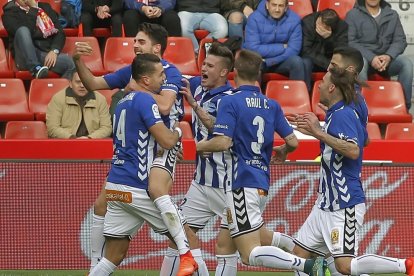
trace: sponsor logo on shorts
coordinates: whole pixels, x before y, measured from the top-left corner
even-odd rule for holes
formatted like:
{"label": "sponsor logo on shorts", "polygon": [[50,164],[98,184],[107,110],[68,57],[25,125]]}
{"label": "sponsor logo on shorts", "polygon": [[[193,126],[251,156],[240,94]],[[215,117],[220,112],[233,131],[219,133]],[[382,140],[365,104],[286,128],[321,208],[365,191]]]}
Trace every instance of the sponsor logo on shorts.
{"label": "sponsor logo on shorts", "polygon": [[334,246],[334,244],[338,244],[339,242],[339,230],[337,229],[333,229],[331,232],[331,242]]}
{"label": "sponsor logo on shorts", "polygon": [[125,192],[114,190],[108,190],[107,188],[106,193],[106,200],[109,201],[117,201],[125,203],[131,203],[132,201],[132,196],[131,192]]}
{"label": "sponsor logo on shorts", "polygon": [[233,224],[233,220],[231,210],[230,208],[226,208],[227,218],[228,225],[229,224]]}

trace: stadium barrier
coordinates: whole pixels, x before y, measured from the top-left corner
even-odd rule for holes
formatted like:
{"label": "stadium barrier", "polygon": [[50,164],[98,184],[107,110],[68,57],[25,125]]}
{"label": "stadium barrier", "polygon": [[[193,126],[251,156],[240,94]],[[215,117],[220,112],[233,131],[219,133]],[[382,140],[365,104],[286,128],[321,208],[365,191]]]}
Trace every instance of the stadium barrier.
{"label": "stadium barrier", "polygon": [[[88,269],[90,253],[89,245],[93,203],[99,193],[109,167],[109,162],[100,160],[94,161],[19,161],[1,160],[0,168],[0,269]],[[414,228],[413,217],[414,204],[412,199],[414,183],[414,167],[410,164],[363,164],[362,181],[367,197],[367,214],[361,233],[360,253],[373,253],[399,257],[411,256],[414,243],[410,235]],[[319,163],[292,163],[271,166],[271,187],[269,191],[269,199],[264,216],[268,228],[294,235],[304,221],[314,204],[319,175]],[[127,257],[120,267],[124,269],[159,269],[167,244],[167,238],[157,235],[146,226],[137,235],[132,243]],[[219,224],[218,219],[214,219],[200,234],[203,255],[210,270],[215,269],[214,244]],[[172,196],[178,202],[182,200],[193,176],[194,162],[177,164],[176,176]],[[240,264],[240,270],[252,269]]]}

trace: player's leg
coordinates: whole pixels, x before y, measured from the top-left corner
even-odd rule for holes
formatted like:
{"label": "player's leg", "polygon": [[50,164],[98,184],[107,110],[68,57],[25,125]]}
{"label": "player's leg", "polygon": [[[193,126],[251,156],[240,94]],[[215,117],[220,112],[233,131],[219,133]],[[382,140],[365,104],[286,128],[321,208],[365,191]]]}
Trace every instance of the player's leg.
{"label": "player's leg", "polygon": [[106,237],[106,250],[105,255],[99,263],[90,271],[89,276],[105,276],[110,275],[114,272],[116,268],[122,261],[126,255],[129,245],[130,240],[127,237],[123,238],[116,238]]}
{"label": "player's leg", "polygon": [[190,250],[189,242],[184,229],[184,222],[181,214],[176,204],[174,203],[169,195],[169,191],[172,185],[172,181],[174,173],[177,153],[181,147],[181,143],[178,143],[172,150],[164,150],[161,155],[154,160],[150,171],[149,180],[149,193],[154,202],[155,206],[160,210],[161,216],[177,246],[180,256],[180,265],[178,274],[182,271],[186,271],[191,268],[194,269],[198,266],[194,259]]}
{"label": "player's leg", "polygon": [[104,220],[106,212],[107,205],[106,201],[105,182],[100,193],[95,201],[94,206],[94,210],[91,231],[91,255],[90,272],[94,267],[100,260],[103,257],[105,244],[105,237],[103,236]]}
{"label": "player's leg", "polygon": [[217,262],[216,271],[215,275],[237,276],[238,253],[237,249],[230,236],[230,231],[226,228],[222,227],[219,232],[217,239],[216,246],[216,254]]}
{"label": "player's leg", "polygon": [[293,269],[302,271],[314,276],[317,271],[321,275],[322,269],[322,265],[320,260],[316,261],[313,259],[306,259],[298,257],[273,246],[261,246],[260,228],[263,227],[262,208],[268,197],[260,190],[252,188],[240,188],[226,194],[227,198],[226,202],[229,209],[227,213],[227,220],[232,238],[240,254],[241,259],[244,264],[255,266],[261,266],[280,269]]}

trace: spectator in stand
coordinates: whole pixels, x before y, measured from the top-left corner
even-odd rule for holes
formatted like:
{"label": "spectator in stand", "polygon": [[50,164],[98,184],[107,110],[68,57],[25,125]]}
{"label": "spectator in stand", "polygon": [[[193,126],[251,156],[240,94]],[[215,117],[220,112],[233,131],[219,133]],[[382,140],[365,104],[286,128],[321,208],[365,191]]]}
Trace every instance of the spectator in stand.
{"label": "spectator in stand", "polygon": [[259,5],[257,9],[248,17],[245,33],[245,37],[244,48],[257,52],[262,56],[264,63],[264,72],[274,72],[288,75],[291,80],[304,80],[310,92],[310,72],[305,72],[305,68],[303,60],[299,55],[302,45],[302,33],[301,20],[299,16],[288,8],[288,0],[264,0]]}
{"label": "spectator in stand", "polygon": [[122,1],[118,0],[83,0],[82,5],[81,22],[83,26],[83,32],[84,36],[93,36],[93,28],[111,28],[112,36],[117,37],[122,37],[122,16],[123,8]]}
{"label": "spectator in stand", "polygon": [[346,19],[348,26],[348,35],[349,45],[357,49],[362,53],[364,60],[364,66],[359,75],[359,80],[366,81],[369,73],[377,73],[382,75],[393,76],[398,75],[398,80],[401,84],[405,95],[405,102],[407,110],[411,107],[412,88],[413,80],[413,63],[402,55],[407,46],[406,37],[398,14],[385,0],[358,0],[358,5],[348,12]]}
{"label": "spectator in stand", "polygon": [[247,22],[247,19],[253,12],[257,7],[260,1],[261,0],[222,0],[221,2],[222,8],[221,8],[224,15],[228,22],[228,36],[230,37],[235,36],[244,37],[244,28]]}
{"label": "spectator in stand", "polygon": [[105,97],[99,93],[94,91],[89,91],[85,88],[76,71],[72,71],[72,76],[68,87],[58,92],[52,98],[47,108],[46,117],[46,122],[49,138],[71,138],[75,139],[100,138],[105,138],[110,137],[112,132],[111,119],[109,113],[107,102]]}
{"label": "spectator in stand", "polygon": [[125,35],[128,37],[134,37],[138,31],[138,25],[143,22],[156,23],[162,25],[167,31],[169,36],[177,37],[181,36],[181,27],[180,18],[175,10],[176,0],[124,0],[125,9],[123,19],[125,30]]}
{"label": "spectator in stand", "polygon": [[191,38],[196,53],[198,53],[199,47],[198,41],[193,32],[198,29],[204,29],[210,32],[209,36],[217,39],[227,37],[228,33],[228,27],[226,19],[220,14],[220,0],[196,1],[198,0],[178,0],[177,3],[178,16],[180,17],[182,33],[183,36]]}
{"label": "spectator in stand", "polygon": [[332,57],[334,48],[348,45],[348,27],[346,22],[340,19],[335,10],[331,9],[326,9],[319,12],[315,12],[306,16],[302,20],[302,32],[303,36],[302,57],[309,72],[326,72]]}
{"label": "spectator in stand", "polygon": [[65,78],[69,78],[70,71],[74,70],[75,66],[71,58],[66,54],[59,53],[64,45],[66,38],[58,19],[58,16],[48,3],[38,2],[35,0],[15,0],[9,2],[3,6],[3,14],[2,18],[4,26],[8,33],[12,54],[15,60],[16,65],[19,70],[29,70],[35,78],[43,78],[47,76],[49,69]]}

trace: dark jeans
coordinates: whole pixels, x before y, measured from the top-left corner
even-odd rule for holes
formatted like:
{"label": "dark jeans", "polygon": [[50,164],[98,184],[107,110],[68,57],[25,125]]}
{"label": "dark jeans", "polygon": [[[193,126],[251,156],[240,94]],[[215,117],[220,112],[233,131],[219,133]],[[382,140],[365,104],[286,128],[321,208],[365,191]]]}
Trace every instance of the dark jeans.
{"label": "dark jeans", "polygon": [[136,10],[126,10],[123,16],[123,20],[125,31],[125,35],[128,37],[135,37],[137,33],[138,27],[142,22],[146,22],[159,24],[163,26],[167,31],[169,36],[178,37],[182,35],[181,28],[180,19],[175,11],[171,10],[165,12],[158,18],[151,19],[142,14]]}
{"label": "dark jeans", "polygon": [[[15,60],[16,66],[19,70],[29,70],[33,73],[35,66],[43,66],[45,58],[48,52],[42,51],[35,47],[34,43],[32,39],[30,31],[27,27],[24,26],[17,29],[14,39]],[[71,57],[66,54],[60,53],[57,58],[56,63],[54,67],[49,69],[65,78],[69,79],[72,71],[76,68]]]}
{"label": "dark jeans", "polygon": [[265,72],[271,72],[284,74],[289,76],[289,79],[294,80],[300,80],[304,81],[307,87],[309,92],[311,91],[311,71],[308,71],[309,69],[305,64],[302,58],[298,56],[292,56],[288,58],[288,59],[281,63],[270,67],[265,69]]}
{"label": "dark jeans", "polygon": [[81,22],[83,25],[83,30],[84,36],[93,36],[93,28],[111,28],[112,34],[110,34],[114,37],[121,37],[122,35],[122,15],[121,13],[111,14],[111,18],[102,19],[98,18],[96,14],[86,13],[88,12],[83,12],[81,15]]}

